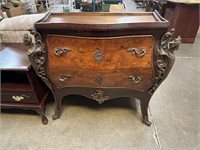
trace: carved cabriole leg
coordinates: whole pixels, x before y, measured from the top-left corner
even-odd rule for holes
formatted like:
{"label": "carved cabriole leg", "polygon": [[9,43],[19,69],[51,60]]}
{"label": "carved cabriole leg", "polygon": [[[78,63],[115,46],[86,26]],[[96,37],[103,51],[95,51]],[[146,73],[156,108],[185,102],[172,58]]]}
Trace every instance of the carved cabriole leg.
{"label": "carved cabriole leg", "polygon": [[151,121],[149,121],[148,112],[149,103],[151,96],[150,97],[146,97],[142,99],[141,98],[140,104],[142,115],[142,123],[143,123],[148,126],[152,125],[151,124]]}
{"label": "carved cabriole leg", "polygon": [[56,107],[55,110],[55,114],[52,116],[53,120],[59,119],[61,115],[62,111],[61,109],[62,105],[62,96],[56,93],[54,93],[55,103]]}
{"label": "carved cabriole leg", "polygon": [[46,117],[44,111],[45,113],[44,107],[43,105],[43,107],[36,110],[38,114],[42,117],[42,122],[45,126],[48,122],[48,119]]}
{"label": "carved cabriole leg", "polygon": [[181,43],[181,38],[179,37],[175,39],[172,39],[172,34],[173,36],[174,29],[171,29],[171,30],[163,35],[161,39],[159,47],[157,49],[157,54],[156,67],[155,65],[156,70],[153,84],[152,85],[148,90],[148,94],[149,96],[141,101],[141,108],[142,112],[143,120],[142,122],[147,125],[150,126],[151,123],[148,118],[148,107],[149,101],[151,97],[156,90],[159,86],[164,80],[168,75],[173,65],[175,60],[174,51],[178,50],[179,46]]}

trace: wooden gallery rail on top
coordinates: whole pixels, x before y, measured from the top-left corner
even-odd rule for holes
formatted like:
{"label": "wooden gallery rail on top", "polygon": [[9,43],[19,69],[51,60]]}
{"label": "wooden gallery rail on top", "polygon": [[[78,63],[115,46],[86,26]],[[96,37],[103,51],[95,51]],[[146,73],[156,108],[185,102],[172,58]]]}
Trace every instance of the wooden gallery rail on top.
{"label": "wooden gallery rail on top", "polygon": [[174,55],[174,51],[178,49],[180,42],[180,37],[172,39],[173,30],[167,32],[169,24],[167,20],[163,19],[158,13],[154,12],[149,13],[61,13],[51,13],[35,24],[35,30],[30,31],[35,37],[35,44],[29,35],[24,35],[24,42],[29,48],[28,52],[29,58],[37,74],[48,86],[51,90],[54,96],[56,105],[56,110],[53,119],[58,119],[61,115],[61,110],[62,98],[67,95],[74,94],[85,96],[91,99],[95,100],[101,104],[105,101],[119,97],[134,97],[140,99],[142,115],[142,122],[149,126],[151,123],[148,118],[148,106],[150,99],[155,91],[161,83],[167,76],[170,71],[175,59]]}

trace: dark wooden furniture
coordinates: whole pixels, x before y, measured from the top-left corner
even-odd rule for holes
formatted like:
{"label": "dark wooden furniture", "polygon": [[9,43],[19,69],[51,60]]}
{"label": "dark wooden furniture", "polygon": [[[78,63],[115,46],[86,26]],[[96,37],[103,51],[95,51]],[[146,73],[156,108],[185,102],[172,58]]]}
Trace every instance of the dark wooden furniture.
{"label": "dark wooden furniture", "polygon": [[167,3],[167,8],[165,13],[165,17],[170,23],[170,28],[174,28],[175,29],[174,36],[175,37],[179,35],[181,36],[183,44],[184,43],[194,43],[195,39],[199,26],[199,12],[199,4],[195,4],[195,0],[194,3],[193,3],[189,1],[185,1],[185,3],[181,3],[180,1],[173,0],[169,0]]}
{"label": "dark wooden furniture", "polygon": [[162,17],[164,17],[166,9],[167,4],[167,0],[147,0],[146,12],[147,11],[148,12],[157,10]]}
{"label": "dark wooden furniture", "polygon": [[43,124],[47,124],[48,122],[47,118],[45,117],[44,110],[44,103],[48,95],[49,91],[47,87],[42,81],[35,73],[28,58],[25,47],[23,43],[19,44],[9,44],[7,43],[4,48],[0,51],[0,59],[1,81],[1,97],[0,106],[3,108],[16,108],[29,109],[36,110],[38,114],[42,117],[42,120]]}
{"label": "dark wooden furniture", "polygon": [[166,33],[169,25],[168,21],[164,19],[156,13],[67,13],[49,13],[45,18],[35,24],[35,30],[30,30],[36,40],[34,44],[29,35],[24,35],[24,42],[29,48],[29,57],[33,66],[37,73],[49,87],[52,91],[54,95],[56,104],[56,112],[52,119],[58,119],[61,115],[61,108],[62,98],[67,95],[74,94],[82,95],[101,103],[105,101],[119,97],[134,97],[141,100],[141,106],[143,123],[150,125],[148,117],[148,106],[150,99],[154,92],[160,84],[167,76],[174,62],[174,57],[173,53],[178,47],[180,43],[180,38],[173,40],[171,38],[173,30]]}

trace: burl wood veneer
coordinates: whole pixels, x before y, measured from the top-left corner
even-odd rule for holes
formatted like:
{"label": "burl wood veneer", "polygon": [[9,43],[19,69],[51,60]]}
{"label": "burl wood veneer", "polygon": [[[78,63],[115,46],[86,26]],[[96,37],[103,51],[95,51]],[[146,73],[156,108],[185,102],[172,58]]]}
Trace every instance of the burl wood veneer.
{"label": "burl wood veneer", "polygon": [[119,97],[134,97],[141,100],[141,106],[143,122],[147,125],[151,124],[148,118],[148,105],[151,97],[160,84],[167,76],[174,62],[174,51],[178,49],[180,42],[180,38],[174,39],[171,38],[174,30],[167,32],[169,24],[167,20],[163,19],[156,11],[152,13],[64,13],[51,13],[35,24],[35,30],[30,31],[35,37],[35,44],[32,41],[29,35],[24,35],[24,42],[29,48],[29,57],[38,75],[50,88],[55,98],[56,106],[56,112],[52,119],[58,119],[61,115],[61,110],[62,98],[67,95],[74,94],[82,95],[101,103],[105,101]]}

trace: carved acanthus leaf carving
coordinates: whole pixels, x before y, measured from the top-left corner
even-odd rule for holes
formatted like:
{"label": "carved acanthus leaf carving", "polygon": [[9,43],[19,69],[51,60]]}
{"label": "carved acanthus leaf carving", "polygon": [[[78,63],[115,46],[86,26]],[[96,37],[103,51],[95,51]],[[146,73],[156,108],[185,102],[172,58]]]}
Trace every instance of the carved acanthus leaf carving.
{"label": "carved acanthus leaf carving", "polygon": [[48,87],[52,89],[52,85],[51,84],[46,76],[45,66],[45,48],[43,42],[42,44],[42,39],[40,34],[35,30],[30,30],[30,32],[35,38],[35,43],[33,43],[31,36],[30,36],[27,34],[25,34],[23,40],[25,45],[29,47],[28,51],[27,53],[30,61],[37,75],[46,83]]}
{"label": "carved acanthus leaf carving", "polygon": [[105,92],[101,89],[97,89],[96,91],[91,94],[92,98],[98,102],[100,104],[102,104],[105,100],[109,99],[109,96],[105,96],[104,93]]}
{"label": "carved acanthus leaf carving", "polygon": [[181,45],[181,40],[180,35],[178,38],[172,39],[172,34],[173,36],[174,29],[170,29],[172,30],[168,32],[163,35],[161,39],[159,48],[157,49],[157,53],[158,59],[156,63],[158,69],[155,77],[155,81],[153,85],[149,90],[149,94],[153,94],[154,92],[160,84],[167,76],[171,69],[173,65],[175,60],[174,51],[178,50],[180,43]]}

